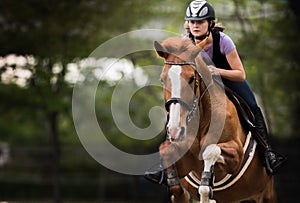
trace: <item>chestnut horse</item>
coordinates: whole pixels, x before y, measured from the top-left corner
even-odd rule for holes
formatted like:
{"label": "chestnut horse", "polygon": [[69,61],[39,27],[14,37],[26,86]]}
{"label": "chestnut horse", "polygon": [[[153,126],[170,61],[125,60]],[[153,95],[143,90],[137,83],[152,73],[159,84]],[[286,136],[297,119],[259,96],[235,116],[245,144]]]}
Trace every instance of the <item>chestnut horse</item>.
{"label": "chestnut horse", "polygon": [[200,44],[194,45],[191,40],[178,37],[171,37],[160,43],[155,41],[154,46],[159,57],[165,58],[165,63],[160,77],[163,84],[166,109],[168,114],[167,133],[167,140],[160,145],[159,151],[166,171],[168,186],[172,202],[188,202],[193,199],[203,203],[216,202],[220,203],[243,202],[270,203],[277,203],[273,177],[267,175],[261,162],[256,147],[256,142],[248,131],[243,128],[236,107],[224,92],[224,87],[216,82],[215,76],[211,74],[208,67],[199,54],[202,49]]}

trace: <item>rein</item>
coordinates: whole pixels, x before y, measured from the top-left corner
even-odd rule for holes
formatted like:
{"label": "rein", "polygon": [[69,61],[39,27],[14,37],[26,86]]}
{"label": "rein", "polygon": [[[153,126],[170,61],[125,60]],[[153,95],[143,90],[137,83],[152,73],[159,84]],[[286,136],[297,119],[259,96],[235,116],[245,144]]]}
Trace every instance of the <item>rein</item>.
{"label": "rein", "polygon": [[[197,71],[195,67],[195,74],[195,75],[197,74],[199,76],[200,80],[200,82],[199,84],[197,80],[195,80],[194,91],[194,99],[192,105],[189,104],[182,99],[177,97],[173,97],[169,99],[168,100],[165,104],[165,107],[168,112],[171,104],[175,104],[178,103],[186,108],[189,112],[187,118],[187,124],[190,122],[194,113],[197,109],[199,107],[200,103],[204,96],[211,86],[213,82],[212,80],[208,86],[207,84],[206,88],[201,94],[199,98],[198,100],[196,96],[197,87],[198,88],[200,83],[201,83],[202,77]],[[173,65],[177,65],[181,66],[186,65],[193,65],[191,66],[197,67],[196,66],[195,62],[179,62],[165,61],[164,64]]]}

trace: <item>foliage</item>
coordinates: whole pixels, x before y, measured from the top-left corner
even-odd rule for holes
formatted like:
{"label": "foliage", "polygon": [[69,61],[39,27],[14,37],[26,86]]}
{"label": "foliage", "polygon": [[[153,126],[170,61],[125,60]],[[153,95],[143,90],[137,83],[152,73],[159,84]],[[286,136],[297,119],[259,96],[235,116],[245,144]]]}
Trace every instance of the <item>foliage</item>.
{"label": "foliage", "polygon": [[271,17],[267,17],[267,14],[258,20],[253,20],[252,23],[256,25],[256,29],[248,31],[244,37],[238,42],[241,49],[242,56],[245,57],[244,61],[249,80],[254,90],[260,98],[261,104],[265,111],[266,116],[268,119],[271,132],[280,137],[285,137],[298,135],[299,133],[295,127],[297,122],[293,113],[298,107],[297,102],[299,98],[298,82],[299,80],[299,57],[295,57],[297,48],[299,45],[299,40],[297,36],[296,19],[286,3],[280,2],[272,5],[272,10]]}
{"label": "foliage", "polygon": [[[32,146],[33,145],[49,146],[51,150],[47,151],[51,165],[49,172],[53,186],[53,197],[56,202],[60,202],[61,194],[59,186],[62,152],[61,147],[68,145],[80,146],[72,124],[71,111],[72,85],[65,80],[68,73],[69,64],[86,57],[101,43],[117,34],[128,31],[132,28],[137,27],[149,19],[153,14],[141,0],[131,1],[86,0],[82,1],[65,0],[61,1],[44,0],[40,1],[32,0],[27,1],[3,0],[0,4],[0,39],[1,47],[0,51],[1,59],[0,69],[2,82],[0,89],[1,94],[0,109],[3,113],[1,118],[0,133],[6,136],[1,136],[1,141],[9,143],[12,148],[22,145]],[[7,62],[8,54],[14,54],[34,59],[34,63],[26,62],[19,66],[16,62]],[[20,85],[16,72],[20,70],[29,70],[30,79]],[[9,76],[8,72],[13,72],[12,76],[4,79],[4,75]],[[10,123],[13,127],[6,124]]]}

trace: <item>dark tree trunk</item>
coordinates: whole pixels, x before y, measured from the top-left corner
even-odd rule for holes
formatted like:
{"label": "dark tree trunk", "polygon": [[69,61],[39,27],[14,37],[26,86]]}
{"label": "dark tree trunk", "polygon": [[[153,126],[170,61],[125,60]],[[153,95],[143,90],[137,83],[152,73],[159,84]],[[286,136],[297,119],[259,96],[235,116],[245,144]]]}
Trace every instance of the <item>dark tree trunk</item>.
{"label": "dark tree trunk", "polygon": [[61,201],[60,186],[59,182],[60,176],[60,145],[58,127],[58,112],[53,112],[49,114],[50,133],[50,137],[52,146],[52,161],[51,166],[52,164],[52,178],[53,194],[54,202],[56,203],[60,203]]}

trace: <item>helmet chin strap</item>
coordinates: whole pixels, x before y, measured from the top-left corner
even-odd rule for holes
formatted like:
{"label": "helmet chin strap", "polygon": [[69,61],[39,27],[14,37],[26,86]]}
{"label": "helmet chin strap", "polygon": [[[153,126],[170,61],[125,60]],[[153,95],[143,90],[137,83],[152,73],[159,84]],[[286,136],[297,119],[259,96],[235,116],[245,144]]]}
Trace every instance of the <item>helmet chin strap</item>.
{"label": "helmet chin strap", "polygon": [[201,36],[195,37],[195,39],[202,41],[203,40],[209,36],[210,34],[210,29],[208,29],[207,33]]}

